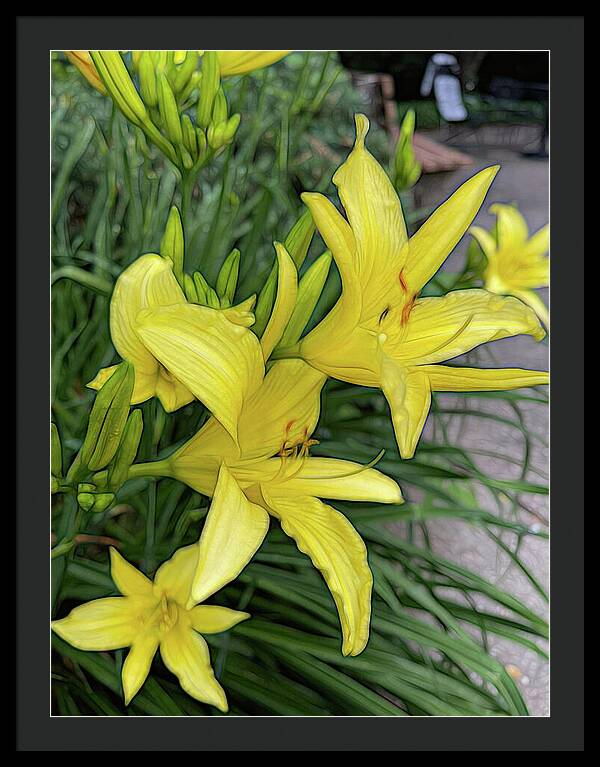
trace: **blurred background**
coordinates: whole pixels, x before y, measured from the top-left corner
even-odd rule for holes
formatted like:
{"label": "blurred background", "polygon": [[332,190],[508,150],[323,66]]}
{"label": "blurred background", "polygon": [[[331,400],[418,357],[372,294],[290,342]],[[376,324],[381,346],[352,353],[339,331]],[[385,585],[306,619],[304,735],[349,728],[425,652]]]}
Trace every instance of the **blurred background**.
{"label": "blurred background", "polygon": [[[243,118],[234,147],[203,172],[194,192],[195,214],[186,232],[186,270],[199,268],[211,282],[233,246],[242,251],[240,297],[260,288],[273,264],[273,240],[283,240],[302,209],[299,194],[306,190],[323,192],[338,204],[332,175],[348,154],[354,139],[353,113],[363,111],[370,117],[369,150],[389,169],[402,122],[409,109],[415,110],[414,150],[423,174],[401,197],[409,229],[413,232],[430,212],[479,169],[498,162],[502,167],[475,222],[489,229],[495,221],[488,211],[492,202],[517,203],[532,233],[548,222],[548,55],[543,52],[296,52],[259,73],[227,82],[227,98]],[[382,446],[390,447],[379,467],[399,480],[408,499],[405,521],[394,523],[406,541],[428,552],[426,567],[420,554],[402,553],[407,571],[429,585],[431,573],[441,573],[434,593],[453,611],[516,683],[533,716],[549,714],[547,663],[541,639],[547,617],[548,561],[548,411],[541,391],[479,396],[437,395],[416,459],[399,463],[384,404],[378,392],[347,400],[335,381],[326,390],[317,451],[368,462]],[[94,394],[84,386],[100,368],[117,360],[108,333],[108,303],[114,281],[123,268],[144,252],[157,252],[171,203],[178,204],[175,173],[112,108],[110,101],[92,89],[60,52],[52,55],[52,236],[53,420],[58,424],[68,462],[81,443]],[[487,345],[468,354],[468,364],[548,368],[548,343],[521,336]],[[100,532],[124,540],[125,554],[137,562],[143,557],[137,512],[145,513],[140,487],[128,487]],[[55,570],[55,605],[103,594],[96,574],[105,554],[87,546],[85,554],[97,570],[84,588],[83,557]],[[197,535],[197,524],[188,513],[194,500],[167,481],[161,485],[175,500],[156,556],[167,557],[174,547]],[[193,434],[204,415],[198,403],[191,403],[174,418],[163,419],[157,445],[146,429],[139,460]],[[310,324],[314,326],[333,304],[339,292],[339,277],[333,268]],[[443,267],[444,277],[432,290],[443,289],[443,280],[464,269],[469,242],[465,236]],[[503,521],[503,527],[466,519],[448,510],[457,505],[485,510]],[[418,509],[424,497],[450,506],[427,520]],[[484,587],[447,569],[446,562],[454,562],[492,585]],[[305,264],[306,269],[325,248],[317,235]],[[415,611],[423,621],[437,622],[426,610]],[[498,623],[482,618],[490,611],[506,620]],[[512,596],[524,606],[514,618]],[[271,563],[267,548],[255,561]],[[60,520],[60,501],[55,499],[54,516]],[[149,424],[157,416],[144,405]],[[434,452],[439,445],[452,448],[442,455]],[[408,704],[409,711],[420,712],[419,704]]]}

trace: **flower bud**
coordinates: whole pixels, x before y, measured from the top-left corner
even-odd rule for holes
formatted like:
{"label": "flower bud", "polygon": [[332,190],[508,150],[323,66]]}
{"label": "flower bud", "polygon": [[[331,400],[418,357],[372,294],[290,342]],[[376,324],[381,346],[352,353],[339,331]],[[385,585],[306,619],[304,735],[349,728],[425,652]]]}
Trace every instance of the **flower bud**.
{"label": "flower bud", "polygon": [[136,409],[131,412],[126,423],[119,446],[115,455],[108,468],[108,478],[107,483],[109,488],[114,491],[118,490],[127,479],[129,469],[136,457],[143,429],[143,423],[142,410]]}
{"label": "flower bud", "polygon": [[320,297],[331,266],[332,256],[330,252],[326,251],[312,264],[299,281],[296,303],[291,317],[279,343],[280,348],[286,347],[297,343],[310,319]]}
{"label": "flower bud", "polygon": [[108,464],[116,452],[128,415],[135,377],[133,365],[128,362],[122,362],[98,392],[89,420],[88,428],[80,454],[82,464],[88,467],[92,472],[102,468]]}
{"label": "flower bud", "polygon": [[183,280],[184,258],[184,234],[180,214],[176,206],[172,206],[163,237],[161,241],[160,250],[161,256],[170,259],[173,265],[173,271],[176,278],[181,285]]}
{"label": "flower bud", "polygon": [[[305,259],[315,231],[315,225],[309,211],[305,211],[291,229],[284,243],[286,249],[299,270]],[[253,330],[260,338],[271,315],[276,293],[278,269],[275,263],[258,297],[255,313],[256,320]]]}
{"label": "flower bud", "polygon": [[220,80],[218,56],[216,51],[207,51],[202,58],[202,76],[199,99],[197,109],[197,121],[199,126],[204,129],[208,128],[211,122],[214,101],[220,86]]}
{"label": "flower bud", "polygon": [[52,422],[51,425],[51,474],[57,477],[62,476],[62,450],[60,438],[56,425]]}
{"label": "flower bud", "polygon": [[410,189],[415,185],[421,174],[421,166],[415,155],[413,145],[413,139],[415,123],[415,110],[409,109],[403,119],[395,152],[394,163],[394,184],[398,192]]}
{"label": "flower bud", "polygon": [[220,300],[226,299],[228,307],[232,304],[238,280],[240,261],[240,251],[237,249],[233,249],[224,262],[219,272],[216,283],[216,291],[217,295]]}
{"label": "flower bud", "polygon": [[143,51],[140,56],[138,66],[141,96],[146,104],[151,107],[158,106],[158,98],[156,74],[153,61],[149,52]]}
{"label": "flower bud", "polygon": [[158,101],[160,114],[164,124],[169,139],[175,144],[183,144],[183,136],[179,113],[175,97],[166,75],[163,73],[158,74]]}

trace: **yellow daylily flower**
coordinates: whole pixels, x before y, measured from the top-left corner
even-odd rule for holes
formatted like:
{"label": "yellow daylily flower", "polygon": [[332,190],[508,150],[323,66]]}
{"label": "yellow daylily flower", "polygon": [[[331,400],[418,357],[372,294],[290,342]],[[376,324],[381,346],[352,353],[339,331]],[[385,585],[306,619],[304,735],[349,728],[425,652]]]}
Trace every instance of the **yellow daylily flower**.
{"label": "yellow daylily flower", "polygon": [[549,226],[545,225],[530,237],[527,223],[515,206],[496,203],[489,208],[497,217],[496,236],[478,226],[471,227],[469,231],[478,242],[487,258],[487,266],[484,276],[484,284],[486,289],[494,293],[515,296],[531,307],[546,326],[549,327],[549,314],[546,306],[534,289],[548,286],[549,279],[549,261],[546,255],[549,248]]}
{"label": "yellow daylily flower", "polygon": [[221,77],[245,74],[268,66],[280,60],[292,51],[240,51],[226,50],[224,51],[217,51]]}
{"label": "yellow daylily flower", "polygon": [[206,580],[217,566],[224,551],[237,551],[244,564],[265,536],[269,513],[279,519],[283,529],[311,559],[323,575],[337,606],[343,633],[343,654],[359,654],[368,642],[372,581],[365,544],[345,516],[319,498],[401,504],[402,496],[397,483],[376,470],[349,461],[309,456],[309,449],[315,442],[311,437],[319,417],[321,392],[326,376],[298,359],[276,361],[267,373],[260,388],[244,401],[239,423],[239,450],[221,424],[214,417],[187,443],[166,460],[132,467],[131,477],[149,474],[176,477],[204,495],[213,496],[222,464],[226,467],[252,505],[251,514],[241,515],[231,506],[227,520],[215,518],[211,537],[216,543],[200,561],[192,590],[193,600],[204,599],[206,592]]}
{"label": "yellow daylily flower", "polygon": [[[121,357],[134,365],[136,378],[131,404],[137,404],[157,395],[167,411],[173,411],[196,398],[202,401],[235,440],[237,436],[237,423],[244,398],[258,388],[264,376],[264,365],[260,343],[247,326],[252,323],[252,316],[247,310],[247,304],[224,311],[188,303],[174,275],[171,262],[154,253],[139,258],[121,273],[115,285],[110,306],[110,327],[113,344]],[[97,389],[113,374],[116,365],[102,370],[88,386]]]}
{"label": "yellow daylily flower", "polygon": [[508,389],[547,383],[548,373],[517,369],[482,370],[438,365],[485,342],[524,333],[540,340],[545,334],[534,312],[517,299],[498,296],[485,290],[459,290],[437,298],[418,298],[420,292],[461,238],[477,212],[498,169],[489,167],[468,180],[429,218],[409,240],[398,196],[384,171],[364,145],[369,123],[364,115],[356,115],[357,138],[352,152],[333,177],[348,220],[322,194],[308,193],[301,195],[337,264],[342,280],[342,295],[332,310],[296,347],[281,350],[278,357],[300,355],[315,368],[335,378],[365,386],[381,388],[389,404],[400,455],[405,459],[413,456],[430,407],[431,392]]}
{"label": "yellow daylily flower", "polygon": [[[198,543],[180,549],[158,569],[153,581],[130,564],[112,546],[110,550],[112,578],[122,596],[97,599],[74,608],[67,617],[52,622],[52,629],[63,639],[78,649],[89,651],[107,651],[130,647],[122,669],[122,681],[125,704],[129,704],[144,683],[157,649],[169,671],[176,675],[182,688],[195,699],[214,706],[224,712],[228,710],[226,695],[213,673],[208,647],[202,635],[226,631],[251,616],[247,613],[219,606],[199,604],[190,599],[192,583],[200,561],[215,560],[213,528],[215,518],[230,514],[233,506],[241,519],[252,518],[252,506],[225,469],[220,474],[203,532]],[[236,565],[244,562],[244,552],[225,546],[219,550],[217,566],[206,574],[202,590],[208,598],[237,575]],[[232,577],[223,577],[226,570]]]}
{"label": "yellow daylily flower", "polygon": [[96,69],[89,51],[63,51],[69,60],[81,73],[94,88],[104,95],[106,95],[106,89]]}

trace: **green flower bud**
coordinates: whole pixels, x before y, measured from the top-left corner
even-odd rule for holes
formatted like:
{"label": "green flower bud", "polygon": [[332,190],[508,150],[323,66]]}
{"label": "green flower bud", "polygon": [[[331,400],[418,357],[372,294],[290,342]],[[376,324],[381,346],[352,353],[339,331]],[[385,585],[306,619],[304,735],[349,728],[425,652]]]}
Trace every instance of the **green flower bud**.
{"label": "green flower bud", "polygon": [[135,409],[130,414],[124,429],[118,449],[109,467],[107,484],[112,491],[118,490],[127,479],[129,469],[136,457],[143,429],[143,418],[141,409]]}
{"label": "green flower bud", "polygon": [[239,126],[240,121],[241,117],[240,114],[234,114],[227,122],[224,131],[224,139],[225,143],[229,143],[233,138]]}
{"label": "green flower bud", "polygon": [[183,280],[184,258],[184,234],[180,214],[177,208],[174,205],[171,209],[160,247],[160,254],[164,257],[170,259],[173,264],[173,271],[177,280],[181,285]]}
{"label": "green flower bud", "polygon": [[212,113],[212,124],[219,125],[228,121],[228,107],[226,98],[223,89],[219,88],[215,96]]}
{"label": "green flower bud", "polygon": [[57,427],[54,423],[51,423],[51,474],[57,477],[62,476],[62,450],[60,438]]}
{"label": "green flower bud", "polygon": [[[315,225],[308,209],[301,216],[291,229],[284,243],[285,247],[299,270],[305,259],[315,231]],[[271,314],[276,294],[278,269],[276,262],[259,294],[255,311],[256,320],[253,329],[257,336],[261,337]]]}
{"label": "green flower bud", "polygon": [[82,464],[92,471],[100,469],[108,464],[116,452],[128,415],[135,377],[133,365],[127,362],[122,362],[98,392],[89,418],[88,429],[80,453]]}
{"label": "green flower bud", "polygon": [[85,492],[86,493],[78,493],[77,497],[77,501],[79,505],[84,511],[89,512],[93,508],[96,498],[97,497],[93,494]]}
{"label": "green flower bud", "polygon": [[220,86],[220,74],[218,58],[216,51],[206,51],[202,58],[202,77],[200,89],[200,94],[197,107],[197,122],[200,127],[206,129],[210,125],[215,98]]}
{"label": "green flower bud", "polygon": [[184,61],[177,67],[173,82],[173,87],[176,93],[180,94],[189,82],[196,68],[199,57],[198,53],[195,51],[187,51]]}
{"label": "green flower bud", "polygon": [[105,511],[114,503],[115,499],[114,493],[99,493],[94,498],[94,502],[92,506],[93,513],[101,513]]}
{"label": "green flower bud", "polygon": [[187,300],[193,303],[200,303],[198,294],[197,293],[194,281],[190,275],[185,274],[183,278],[184,279],[184,283],[183,287]]}
{"label": "green flower bud", "polygon": [[192,157],[197,156],[198,148],[195,129],[190,118],[187,114],[184,114],[181,120],[184,145]]}
{"label": "green flower bud", "polygon": [[402,122],[394,158],[394,184],[398,192],[410,189],[415,185],[421,174],[421,167],[414,152],[413,143],[413,139],[415,123],[415,113],[411,108],[407,112]]}
{"label": "green flower bud", "polygon": [[183,136],[179,113],[175,97],[166,75],[161,72],[158,76],[158,101],[160,114],[164,124],[169,139],[176,145],[183,144]]}
{"label": "green flower bud", "polygon": [[296,303],[291,317],[279,343],[280,348],[287,347],[297,343],[310,319],[320,297],[331,266],[332,256],[330,252],[326,250],[307,270],[299,282]]}
{"label": "green flower bud", "polygon": [[216,292],[219,299],[226,299],[229,307],[232,304],[238,280],[240,261],[240,251],[237,249],[233,249],[224,262],[219,272],[216,283]]}
{"label": "green flower bud", "polygon": [[157,106],[158,102],[157,82],[154,64],[150,53],[146,51],[142,51],[138,63],[138,69],[140,84],[140,89],[143,100],[148,106],[153,107]]}

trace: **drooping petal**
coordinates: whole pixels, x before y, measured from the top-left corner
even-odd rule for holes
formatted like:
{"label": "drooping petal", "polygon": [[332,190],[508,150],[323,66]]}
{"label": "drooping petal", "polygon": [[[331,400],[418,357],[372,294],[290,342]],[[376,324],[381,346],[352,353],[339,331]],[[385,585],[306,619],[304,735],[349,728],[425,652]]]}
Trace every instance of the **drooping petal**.
{"label": "drooping petal", "polygon": [[474,289],[453,291],[441,297],[431,297],[417,300],[409,316],[405,337],[394,351],[394,359],[405,364],[429,364],[444,361],[460,355],[483,343],[520,334],[532,335],[536,340],[541,340],[545,333],[533,311],[516,298],[500,296],[485,290]]}
{"label": "drooping petal", "polygon": [[310,496],[294,496],[282,491],[263,488],[263,494],[273,514],[279,518],[284,532],[294,539],[299,549],[308,555],[313,563],[321,572],[332,594],[339,614],[343,638],[342,654],[347,655],[358,655],[364,648],[368,640],[371,604],[372,575],[367,562],[367,552],[364,542],[349,521],[335,509]]}
{"label": "drooping petal", "polygon": [[215,678],[210,661],[210,657],[207,645],[204,639],[183,622],[178,622],[169,632],[165,634],[160,644],[160,650],[164,663],[170,671],[176,675],[183,690],[197,700],[214,706],[224,712],[228,710],[225,692]]}
{"label": "drooping petal", "polygon": [[443,204],[435,210],[410,239],[409,244],[409,253],[404,269],[404,278],[409,289],[414,294],[418,293],[427,282],[433,276],[467,230],[483,202],[485,196],[500,166],[493,166],[478,173],[466,182]]}
{"label": "drooping petal", "polygon": [[413,457],[429,411],[431,402],[431,390],[427,375],[418,369],[405,369],[389,358],[385,358],[382,367],[381,387],[390,408],[394,430],[400,454],[403,459],[408,459]]}
{"label": "drooping petal", "polygon": [[198,605],[190,611],[191,624],[193,629],[203,634],[208,634],[224,632],[232,628],[240,622],[251,617],[249,613],[235,610],[224,607],[211,605]]}
{"label": "drooping petal", "polygon": [[[308,495],[322,498],[399,504],[403,502],[401,491],[396,482],[375,469],[366,468],[355,462],[331,458],[310,457],[303,460],[299,469],[291,471],[292,478],[281,482],[279,486],[291,495]],[[265,471],[266,477],[274,475],[273,469]],[[274,464],[279,459],[273,459],[270,464]]]}
{"label": "drooping petal", "polygon": [[337,188],[356,242],[356,269],[359,276],[363,294],[362,317],[366,319],[379,314],[384,309],[391,284],[396,283],[408,251],[403,247],[407,241],[407,233],[400,202],[392,184],[384,170],[365,147],[365,140],[369,127],[369,120],[359,113],[356,117],[356,139],[354,147],[346,161],[334,174],[333,181]]}
{"label": "drooping petal", "polygon": [[277,293],[270,318],[261,338],[261,345],[265,362],[269,358],[273,350],[279,341],[292,314],[296,303],[298,284],[298,276],[296,267],[291,257],[284,246],[280,243],[275,243],[278,265],[278,272]]}
{"label": "drooping petal", "polygon": [[[133,363],[135,370],[135,384],[132,396],[132,404],[143,402],[155,394],[160,371],[160,366],[156,358],[143,342],[137,332],[137,322],[140,312],[155,307],[178,305],[186,305],[185,297],[174,275],[171,263],[157,254],[148,254],[139,258],[123,271],[116,282],[110,305],[110,323],[111,337],[116,350],[122,358]],[[166,381],[163,381],[161,395],[165,396]],[[97,388],[97,378],[89,386]],[[181,391],[175,397],[175,401],[182,398]]]}
{"label": "drooping petal", "polygon": [[236,442],[238,422],[244,399],[257,389],[264,375],[264,366],[259,342],[251,331],[228,320],[220,311],[204,306],[186,304],[145,310],[137,316],[137,331],[147,349],[160,361],[162,365],[200,400],[222,424]]}
{"label": "drooping petal", "polygon": [[159,645],[159,634],[155,631],[149,631],[139,635],[134,641],[123,664],[122,671],[122,681],[125,705],[128,705],[144,683],[149,673],[152,662]]}
{"label": "drooping petal", "polygon": [[238,576],[260,546],[268,530],[269,524],[269,514],[261,507],[250,502],[243,493],[224,463],[220,469],[210,509],[206,519],[198,545],[198,556],[188,608],[194,604],[203,601]]}
{"label": "drooping petal", "polygon": [[513,294],[530,307],[540,319],[547,329],[550,327],[550,321],[548,308],[540,296],[533,290],[514,290]]}
{"label": "drooping petal", "polygon": [[225,50],[217,52],[221,77],[245,74],[268,66],[280,60],[292,51],[241,51]]}
{"label": "drooping petal", "polygon": [[75,608],[63,619],[52,622],[52,629],[63,639],[75,647],[82,650],[105,651],[126,647],[131,645],[140,632],[140,624],[138,618],[138,606],[132,597],[109,597],[91,601]]}
{"label": "drooping petal", "polygon": [[490,206],[490,212],[497,216],[497,221],[498,243],[500,249],[515,248],[522,247],[527,239],[529,234],[527,223],[520,211],[513,205],[497,203]]}
{"label": "drooping petal", "polygon": [[192,585],[198,559],[198,544],[193,544],[178,549],[171,558],[159,567],[154,578],[154,594],[158,598],[164,595],[184,607],[187,605],[191,592]]}
{"label": "drooping petal", "polygon": [[125,596],[150,596],[153,592],[153,585],[151,580],[121,556],[117,549],[111,546],[110,549],[111,577],[120,592]]}
{"label": "drooping petal", "polygon": [[462,392],[475,391],[499,391],[530,387],[549,383],[549,372],[515,368],[495,369],[489,369],[439,365],[424,365],[419,369],[428,375],[432,391]]}

